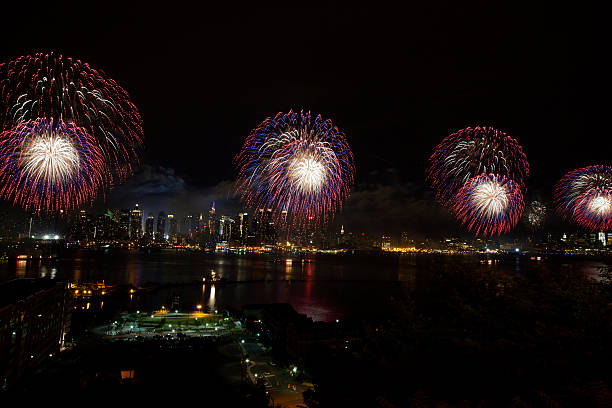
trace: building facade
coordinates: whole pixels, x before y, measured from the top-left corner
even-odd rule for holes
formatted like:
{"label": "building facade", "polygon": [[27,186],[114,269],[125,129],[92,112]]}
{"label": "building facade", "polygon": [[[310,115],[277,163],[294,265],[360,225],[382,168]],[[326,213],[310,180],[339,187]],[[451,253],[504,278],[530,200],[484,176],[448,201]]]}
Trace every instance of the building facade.
{"label": "building facade", "polygon": [[64,343],[65,335],[68,330],[72,305],[72,296],[67,284],[47,279],[17,279],[0,284],[0,388],[6,389],[16,382],[24,375],[31,372],[46,359],[59,352]]}

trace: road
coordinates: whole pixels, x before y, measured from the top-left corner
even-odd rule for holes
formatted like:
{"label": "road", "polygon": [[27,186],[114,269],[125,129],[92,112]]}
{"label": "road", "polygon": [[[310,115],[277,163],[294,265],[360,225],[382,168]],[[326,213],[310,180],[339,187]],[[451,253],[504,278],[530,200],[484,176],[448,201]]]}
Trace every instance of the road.
{"label": "road", "polygon": [[296,379],[291,368],[277,366],[263,348],[263,345],[252,338],[245,338],[239,342],[244,355],[248,356],[247,371],[247,375],[254,384],[262,379],[275,407],[290,408],[296,408],[305,407],[303,399],[303,392],[312,387],[310,384],[304,384]]}

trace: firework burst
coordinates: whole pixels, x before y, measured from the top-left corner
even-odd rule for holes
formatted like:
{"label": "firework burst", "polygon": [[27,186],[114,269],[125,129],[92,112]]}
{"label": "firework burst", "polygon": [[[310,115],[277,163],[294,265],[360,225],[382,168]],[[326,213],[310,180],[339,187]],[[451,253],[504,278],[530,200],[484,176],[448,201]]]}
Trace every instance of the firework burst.
{"label": "firework burst", "polygon": [[446,137],[436,148],[429,160],[429,166],[427,170],[427,178],[435,192],[439,201],[445,205],[452,206],[452,199],[463,186],[472,178],[484,174],[495,174],[511,180],[522,188],[529,173],[529,166],[522,148],[516,140],[505,133],[491,127],[468,127]]}
{"label": "firework burst", "polygon": [[104,179],[105,163],[102,151],[87,131],[71,123],[57,122],[50,122],[45,119],[39,119],[22,123],[11,129],[3,132],[0,136],[0,196],[26,208],[45,208],[52,211],[75,208],[84,203],[91,202]]}
{"label": "firework burst", "polygon": [[533,201],[527,206],[526,215],[524,221],[530,229],[534,231],[540,229],[543,225],[546,218],[547,209],[545,205],[538,201]]}
{"label": "firework burst", "polygon": [[289,218],[288,223],[299,227],[315,227],[324,223],[340,208],[344,200],[348,198],[354,177],[354,167],[353,156],[343,133],[328,120],[323,120],[320,115],[315,118],[308,112],[279,113],[273,118],[268,118],[252,131],[235,160],[238,171],[237,190],[245,204],[255,209],[257,213],[268,214],[277,219],[282,219],[283,214],[288,214]]}
{"label": "firework burst", "polygon": [[612,226],[612,166],[596,165],[574,170],[565,175],[555,186],[553,194],[556,208],[562,217],[586,229],[594,231],[610,230]]}
{"label": "firework burst", "polygon": [[470,231],[474,231],[476,235],[488,236],[507,232],[515,226],[522,213],[524,205],[521,187],[513,181],[505,177],[493,174],[483,175],[472,178],[461,188],[452,202],[452,209],[456,216]]}
{"label": "firework burst", "polygon": [[131,163],[137,160],[137,151],[143,142],[142,121],[139,113],[125,90],[101,71],[94,70],[86,63],[52,53],[46,54],[39,53],[20,57],[13,61],[0,65],[0,99],[5,109],[0,111],[0,120],[3,124],[3,130],[9,130],[21,124],[43,119],[49,122],[66,124],[70,123],[88,133],[100,147],[108,164],[107,169],[108,177],[123,180],[132,173]]}

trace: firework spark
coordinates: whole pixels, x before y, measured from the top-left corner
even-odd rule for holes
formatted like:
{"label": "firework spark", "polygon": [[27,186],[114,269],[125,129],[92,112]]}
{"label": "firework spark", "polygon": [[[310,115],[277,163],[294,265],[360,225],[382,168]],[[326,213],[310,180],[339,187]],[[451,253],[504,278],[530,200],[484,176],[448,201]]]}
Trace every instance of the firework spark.
{"label": "firework spark", "polygon": [[326,222],[341,206],[344,200],[348,198],[354,177],[354,169],[353,156],[343,133],[328,120],[323,120],[320,115],[313,119],[310,112],[291,112],[285,113],[280,112],[273,118],[268,118],[252,131],[235,160],[238,172],[237,190],[245,204],[255,209],[256,213],[269,214],[274,218],[281,219],[282,214],[288,214],[291,224],[298,226],[316,226]]}
{"label": "firework spark", "polygon": [[44,129],[43,134],[34,134],[23,148],[20,163],[26,173],[36,181],[60,183],[67,181],[79,169],[79,155],[72,142],[64,133],[56,133],[48,129]]}
{"label": "firework spark", "polygon": [[515,226],[522,213],[524,207],[522,190],[518,184],[506,177],[492,174],[477,176],[469,180],[459,191],[454,199],[452,208],[457,217],[470,231],[474,231],[476,235],[481,234],[486,236],[505,233]]}
{"label": "firework spark", "polygon": [[557,210],[565,219],[575,223],[586,229],[594,231],[610,230],[612,226],[612,166],[596,165],[574,170],[565,175],[556,185],[554,191],[554,199]]}
{"label": "firework spark", "polygon": [[7,131],[23,123],[28,123],[41,119],[56,123],[71,123],[90,134],[100,147],[108,164],[106,177],[124,179],[132,173],[131,164],[137,160],[137,151],[143,142],[142,121],[139,113],[125,90],[101,71],[97,71],[84,62],[52,53],[46,54],[39,53],[20,57],[13,61],[0,65],[0,101],[6,109],[0,111],[0,120],[3,124],[3,130]]}
{"label": "firework spark", "polygon": [[57,210],[75,208],[84,203],[92,201],[103,180],[103,174],[106,169],[103,154],[96,142],[84,129],[62,122],[50,122],[44,119],[39,119],[34,121],[22,123],[0,135],[0,196],[26,208]]}
{"label": "firework spark", "polygon": [[534,231],[540,229],[543,225],[546,218],[546,214],[547,210],[546,206],[542,203],[538,201],[532,201],[528,206],[526,213],[525,222],[530,229]]}
{"label": "firework spark", "polygon": [[511,180],[523,188],[525,181],[529,174],[529,167],[526,157],[521,147],[516,140],[505,133],[491,127],[468,127],[446,137],[436,148],[429,160],[429,166],[427,170],[427,178],[435,192],[438,199],[443,205],[453,206],[452,199],[457,193],[471,178],[485,174],[495,174]]}

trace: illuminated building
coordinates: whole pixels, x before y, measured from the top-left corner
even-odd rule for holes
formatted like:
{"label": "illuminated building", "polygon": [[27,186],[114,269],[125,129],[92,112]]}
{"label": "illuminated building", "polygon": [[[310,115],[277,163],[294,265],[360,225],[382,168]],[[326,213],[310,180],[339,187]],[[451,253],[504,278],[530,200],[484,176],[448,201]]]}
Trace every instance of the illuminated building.
{"label": "illuminated building", "polygon": [[187,237],[191,235],[195,228],[193,215],[189,214],[185,216],[184,216],[181,223],[179,230],[180,234]]}
{"label": "illuminated building", "polygon": [[64,337],[68,327],[72,305],[72,298],[67,284],[47,279],[17,279],[0,284],[0,388],[6,388],[16,383],[23,375],[33,372],[41,362],[59,352],[64,343]]}
{"label": "illuminated building", "polygon": [[220,220],[219,221],[219,237],[221,241],[230,241],[230,240],[232,236],[232,228],[234,223],[233,219],[227,216],[221,216]]}
{"label": "illuminated building", "polygon": [[166,216],[164,212],[160,211],[158,215],[157,222],[157,227],[155,235],[155,239],[158,240],[163,240],[166,232]]}
{"label": "illuminated building", "polygon": [[147,237],[147,238],[151,239],[153,238],[154,228],[154,217],[153,213],[149,213],[145,222],[145,233]]}
{"label": "illuminated building", "polygon": [[336,245],[342,247],[346,243],[344,226],[342,225],[339,233],[336,238]]}
{"label": "illuminated building", "polygon": [[415,243],[413,239],[410,238],[410,233],[405,231],[401,233],[400,246],[405,248],[408,247],[413,247]]}
{"label": "illuminated building", "polygon": [[125,241],[129,240],[130,235],[130,231],[131,215],[129,210],[123,209],[119,211],[119,239]]}
{"label": "illuminated building", "polygon": [[209,211],[208,223],[209,239],[209,243],[212,247],[216,243],[218,239],[219,225],[218,219],[216,215],[215,204],[213,200],[211,209]]}
{"label": "illuminated building", "polygon": [[600,243],[601,241],[602,246],[607,246],[607,238],[605,233],[603,232],[599,232],[598,235],[597,239]]}
{"label": "illuminated building", "polygon": [[281,217],[277,225],[276,226],[276,232],[281,236],[281,240],[285,241],[289,239],[288,213],[287,210],[282,210],[281,213]]}
{"label": "illuminated building", "polygon": [[93,231],[91,219],[85,210],[81,210],[76,213],[71,230],[71,239],[79,241],[86,241],[93,237]]}
{"label": "illuminated building", "polygon": [[259,209],[259,215],[254,216],[252,222],[251,232],[249,236],[249,245],[257,246],[261,245],[262,241],[262,219],[261,215],[263,210]]}
{"label": "illuminated building", "polygon": [[276,243],[277,239],[277,234],[276,227],[273,221],[271,221],[271,215],[272,209],[267,209],[264,213],[264,209],[260,209],[258,215],[253,219],[253,223],[252,227],[254,238],[255,245],[259,246],[262,245],[272,245]]}
{"label": "illuminated building", "polygon": [[117,227],[116,222],[112,219],[112,214],[110,211],[98,216],[95,223],[93,235],[94,240],[98,240],[113,239],[117,234]]}
{"label": "illuminated building", "polygon": [[387,235],[382,235],[381,238],[380,245],[382,249],[390,249],[391,247],[391,237]]}
{"label": "illuminated building", "polygon": [[238,214],[237,237],[237,241],[242,245],[246,245],[248,237],[249,229],[248,224],[249,222],[248,213],[240,213]]}
{"label": "illuminated building", "polygon": [[139,205],[137,203],[133,209],[130,214],[130,219],[129,238],[133,241],[140,239],[142,230],[142,210],[139,209]]}
{"label": "illuminated building", "polygon": [[169,226],[168,231],[168,239],[172,240],[176,238],[177,237],[178,229],[178,224],[175,215],[170,213],[167,217]]}
{"label": "illuminated building", "polygon": [[202,214],[201,212],[197,221],[197,229],[202,230],[203,230],[206,224]]}
{"label": "illuminated building", "polygon": [[264,226],[263,237],[263,243],[268,245],[272,245],[276,243],[278,239],[277,232],[274,222],[270,221],[267,221]]}

